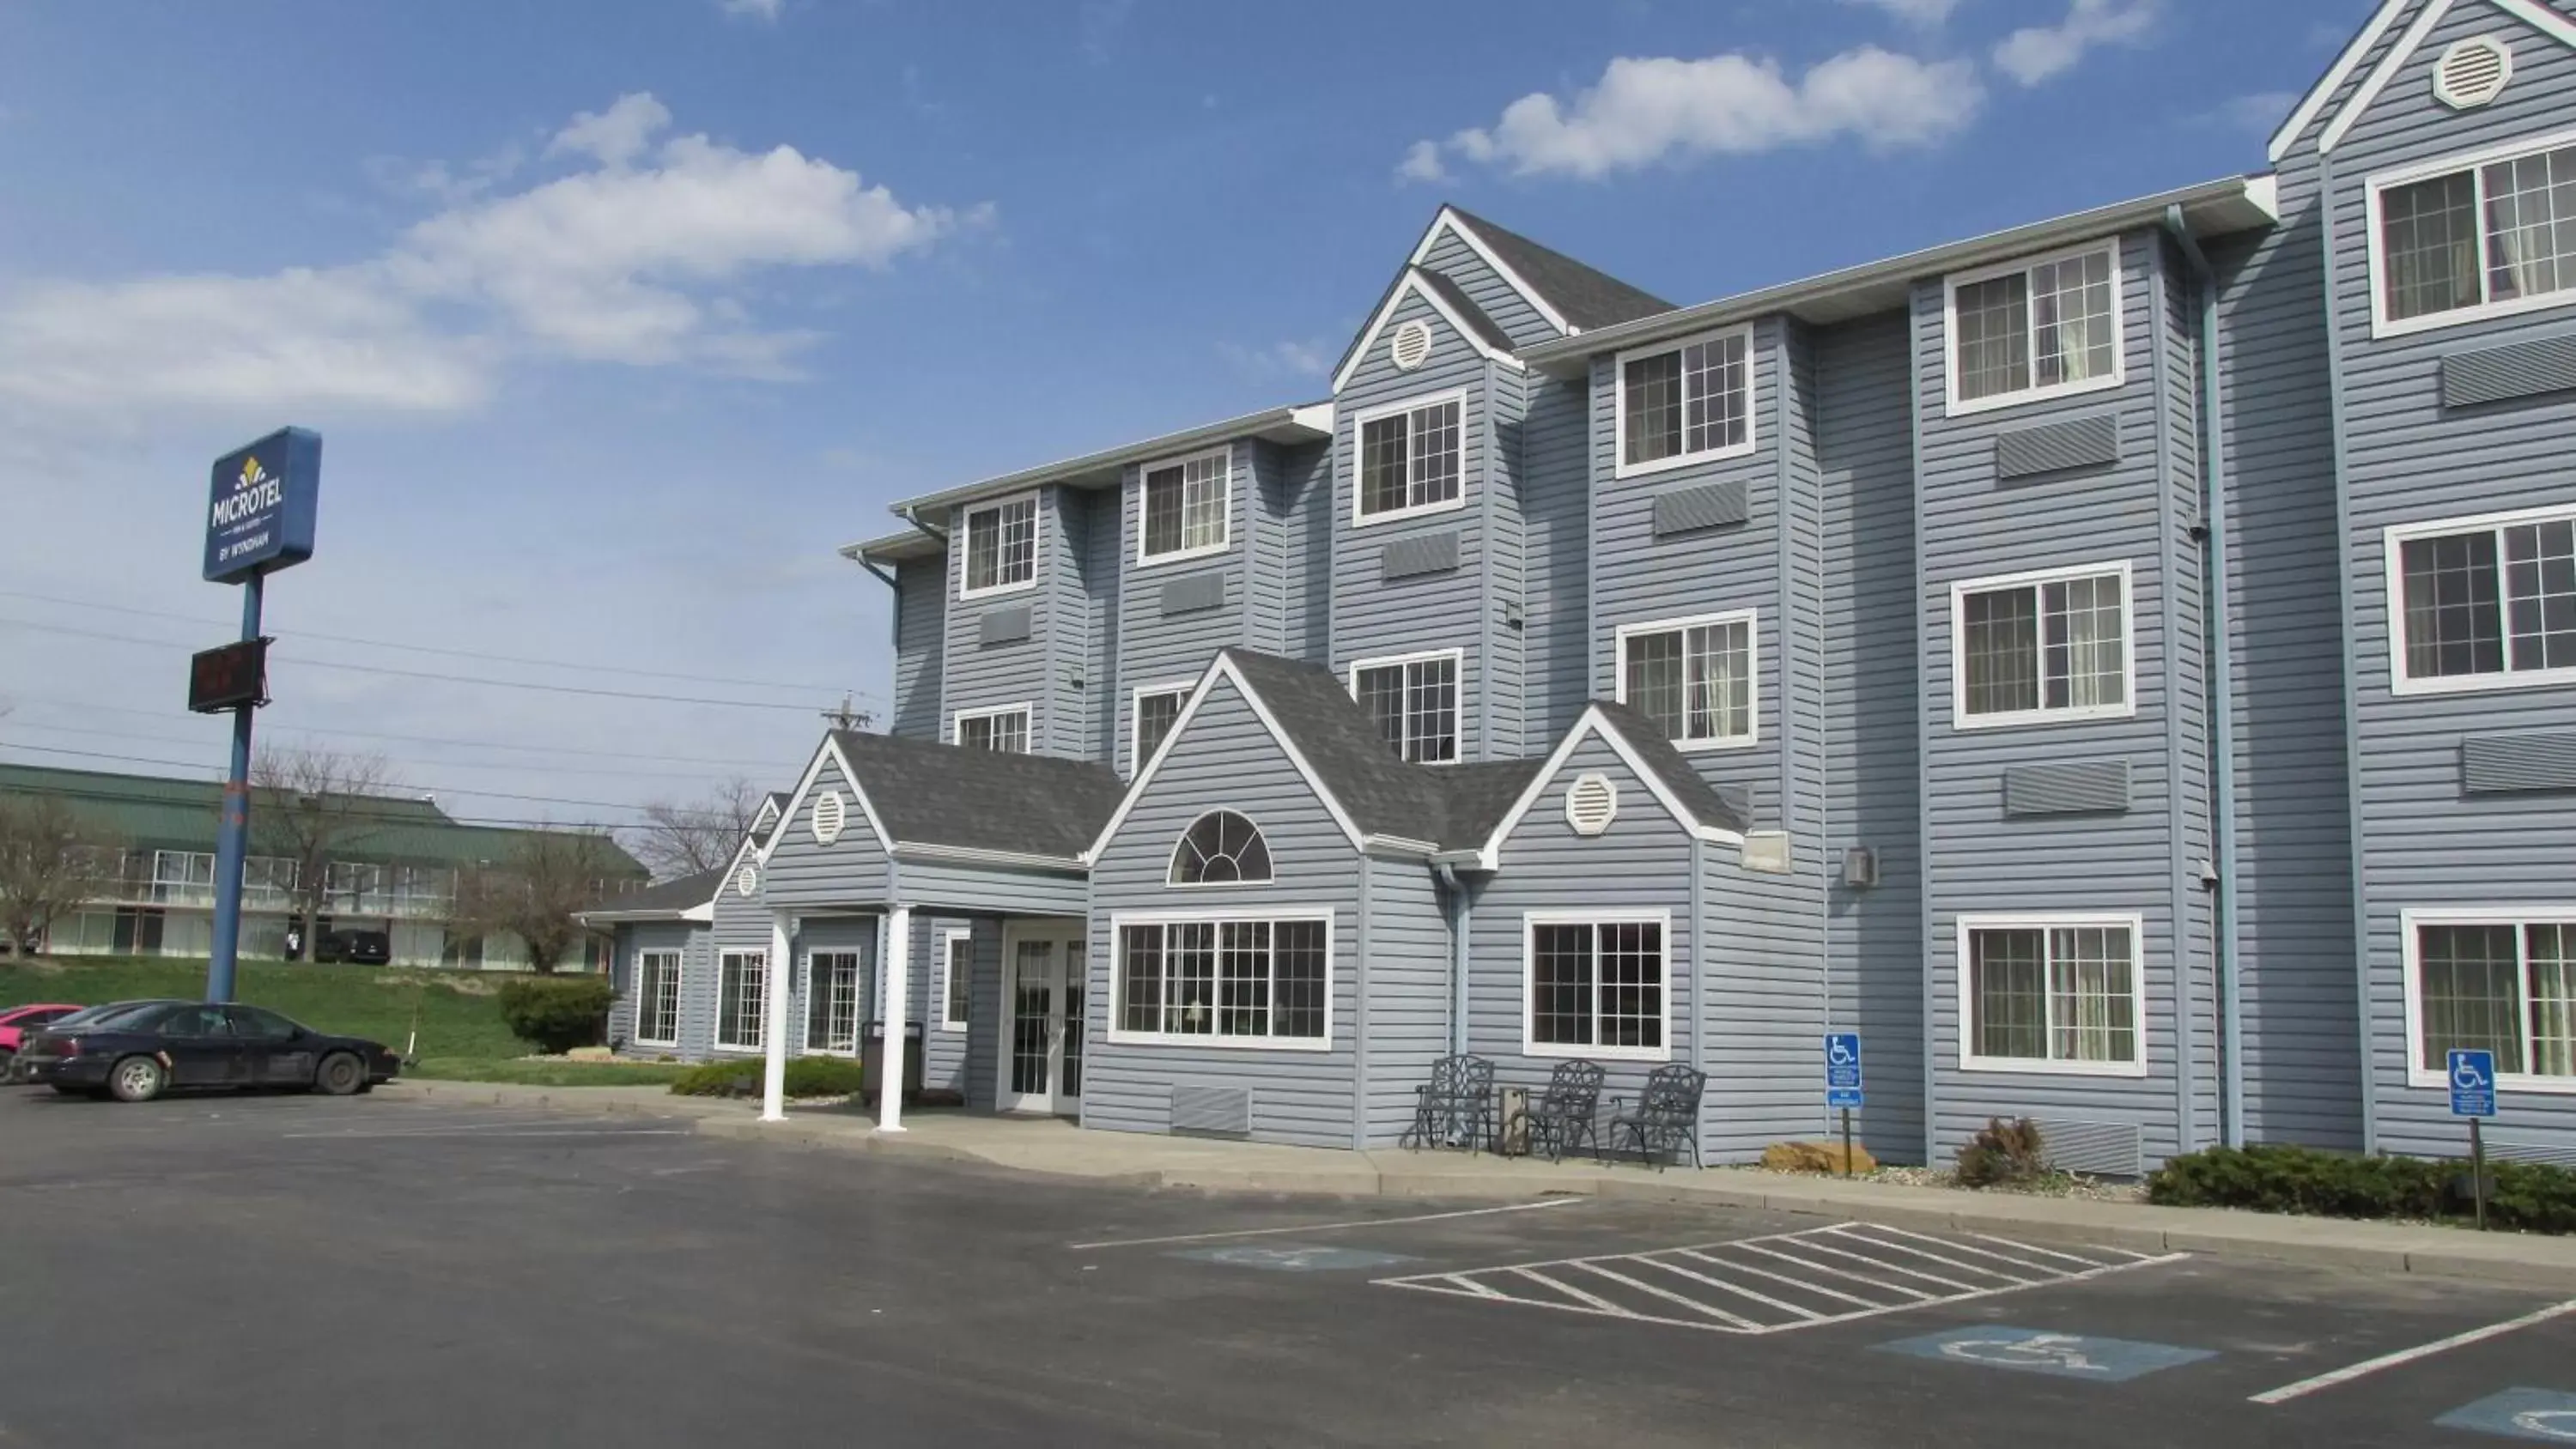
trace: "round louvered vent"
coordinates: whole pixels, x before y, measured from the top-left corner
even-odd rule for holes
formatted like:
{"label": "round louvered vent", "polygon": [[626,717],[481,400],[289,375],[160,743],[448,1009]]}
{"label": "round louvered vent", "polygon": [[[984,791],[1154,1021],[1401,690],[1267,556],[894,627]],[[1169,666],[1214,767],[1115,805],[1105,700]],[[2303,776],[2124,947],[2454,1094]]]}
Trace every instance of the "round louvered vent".
{"label": "round louvered vent", "polygon": [[813,837],[818,844],[828,846],[834,844],[842,833],[845,823],[845,801],[838,791],[825,791],[815,799],[810,814],[810,823]]}
{"label": "round louvered vent", "polygon": [[2449,47],[2440,58],[2434,72],[2434,94],[2439,101],[2455,109],[2467,109],[2490,104],[2502,91],[2512,76],[2512,51],[2499,39],[2481,36],[2463,40]]}
{"label": "round louvered vent", "polygon": [[1390,341],[1390,360],[1401,370],[1411,371],[1421,366],[1430,355],[1433,340],[1431,331],[1427,324],[1417,320],[1404,323],[1396,329]]}
{"label": "round louvered vent", "polygon": [[738,895],[747,898],[754,896],[758,889],[758,878],[755,868],[746,863],[736,874],[734,882]]}
{"label": "round louvered vent", "polygon": [[1604,833],[1614,821],[1617,812],[1618,796],[1616,788],[1606,776],[1598,773],[1588,773],[1579,777],[1568,790],[1566,798],[1566,815],[1570,825],[1579,836],[1596,837]]}

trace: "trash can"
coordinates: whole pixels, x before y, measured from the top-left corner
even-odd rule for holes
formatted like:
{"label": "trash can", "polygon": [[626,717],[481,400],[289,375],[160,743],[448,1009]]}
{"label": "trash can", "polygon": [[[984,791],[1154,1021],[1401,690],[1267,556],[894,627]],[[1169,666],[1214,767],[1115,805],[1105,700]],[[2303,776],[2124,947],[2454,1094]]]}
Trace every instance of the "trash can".
{"label": "trash can", "polygon": [[[865,1024],[861,1050],[862,1081],[861,1106],[873,1109],[884,1079],[885,1021],[871,1020]],[[906,1106],[917,1105],[922,1093],[924,1024],[913,1020],[905,1024],[903,1099]]]}

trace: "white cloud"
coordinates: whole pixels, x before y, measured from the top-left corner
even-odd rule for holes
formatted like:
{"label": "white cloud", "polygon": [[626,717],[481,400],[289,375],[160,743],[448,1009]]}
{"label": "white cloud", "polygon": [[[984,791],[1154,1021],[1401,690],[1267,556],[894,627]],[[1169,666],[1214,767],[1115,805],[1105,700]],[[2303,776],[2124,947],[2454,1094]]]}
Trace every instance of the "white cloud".
{"label": "white cloud", "polygon": [[581,155],[599,164],[505,195],[471,194],[410,228],[383,254],[354,263],[258,276],[154,276],[118,282],[40,282],[0,294],[0,428],[18,409],[83,410],[129,419],[174,409],[256,412],[315,405],[399,412],[453,412],[480,404],[502,366],[518,358],[560,358],[641,365],[685,363],[748,376],[781,377],[814,333],[764,330],[727,288],[766,268],[883,267],[962,228],[989,222],[991,208],[908,207],[854,172],[786,146],[750,153],[690,134],[651,146],[669,115],[657,100],[638,93],[565,126],[549,153]]}
{"label": "white cloud", "polygon": [[1870,6],[1909,23],[1926,27],[1936,27],[1944,23],[1959,5],[1960,0],[1845,0],[1845,3]]}
{"label": "white cloud", "polygon": [[729,16],[755,19],[764,22],[775,22],[782,12],[784,0],[721,0],[721,9]]}
{"label": "white cloud", "polygon": [[1994,48],[1994,65],[2025,87],[2036,86],[2074,67],[2090,49],[2106,44],[2137,44],[2146,38],[2159,18],[2161,0],[2071,0],[2066,18],[2057,25],[2018,29]]}
{"label": "white cloud", "polygon": [[[1505,165],[1518,174],[1564,174],[1587,178],[1713,154],[1748,154],[1845,138],[1876,149],[1937,143],[1967,126],[1982,105],[1983,92],[1971,62],[1928,61],[1866,45],[1820,62],[1793,83],[1774,61],[1731,53],[1701,59],[1623,58],[1612,60],[1598,83],[1564,103],[1546,93],[1532,93],[1508,105],[1494,127],[1465,129],[1451,138],[1445,149],[1474,163]],[[1419,170],[1427,142],[1414,145],[1400,170]]]}
{"label": "white cloud", "polygon": [[1397,178],[1407,182],[1443,183],[1451,178],[1442,160],[1439,143],[1427,140],[1414,142],[1396,169]]}

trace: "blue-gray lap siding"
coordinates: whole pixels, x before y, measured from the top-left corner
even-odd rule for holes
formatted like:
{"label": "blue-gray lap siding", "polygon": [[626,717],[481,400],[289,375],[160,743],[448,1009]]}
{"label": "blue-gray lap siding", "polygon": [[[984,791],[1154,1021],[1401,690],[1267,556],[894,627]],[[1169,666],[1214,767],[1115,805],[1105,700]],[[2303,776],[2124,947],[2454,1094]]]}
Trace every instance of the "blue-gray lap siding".
{"label": "blue-gray lap siding", "polygon": [[1516,425],[1506,424],[1500,433],[1505,448],[1518,441],[1517,489],[1524,526],[1524,753],[1544,752],[1572,725],[1591,696],[1592,669],[1587,588],[1590,566],[1592,488],[1588,460],[1588,390],[1586,382],[1533,375],[1526,380],[1526,416]]}
{"label": "blue-gray lap siding", "polygon": [[705,976],[710,969],[709,930],[705,926],[677,922],[621,924],[615,928],[615,991],[608,1022],[608,1041],[619,1044],[620,1055],[645,1060],[683,1054],[680,1045],[641,1045],[634,1042],[638,996],[638,958],[645,951],[674,950],[681,952],[680,996],[685,1003],[693,978]]}
{"label": "blue-gray lap siding", "polygon": [[[1034,586],[970,599],[958,597],[966,552],[961,541],[949,553],[940,738],[953,739],[953,720],[957,712],[1026,703],[1032,707],[1032,750],[1043,753],[1080,756],[1092,725],[1090,694],[1070,688],[1068,671],[1093,647],[1093,605],[1086,593],[1093,504],[1081,491],[1050,485],[1032,490],[1038,505]],[[988,614],[1019,609],[1029,611],[1028,637],[989,645],[982,643],[983,621]],[[952,513],[952,528],[963,534],[967,509]]]}
{"label": "blue-gray lap siding", "polygon": [[[714,1040],[718,1022],[722,959],[728,951],[760,952],[764,960],[772,944],[773,922],[764,887],[748,898],[739,895],[730,879],[715,901],[709,939],[707,969],[684,978],[680,1054],[691,1060],[749,1054],[732,1048],[718,1049]],[[791,991],[790,1018],[792,1032],[796,1005]]]}
{"label": "blue-gray lap siding", "polygon": [[[2461,4],[2441,21],[2327,160],[2322,182],[2331,212],[2330,298],[2340,367],[2343,473],[2357,740],[2354,775],[2359,807],[2376,1148],[2407,1152],[2456,1152],[2459,1136],[2442,1089],[2409,1087],[2400,912],[2408,907],[2539,906],[2564,910],[2576,902],[2576,802],[2564,794],[2464,795],[2458,752],[2463,735],[2564,727],[2576,705],[2576,687],[2514,688],[2399,698],[2392,695],[2384,531],[2392,526],[2524,508],[2576,504],[2576,398],[2564,393],[2451,411],[2441,406],[2440,361],[2444,354],[2526,337],[2568,334],[2576,315],[2559,308],[2384,339],[2371,337],[2365,186],[2371,173],[2564,130],[2576,92],[2576,53],[2487,4]],[[2430,66],[2452,42],[2492,34],[2513,45],[2514,77],[2497,101],[2481,109],[2455,113],[2430,98]],[[2576,1123],[2576,1096],[2506,1092],[2498,1137],[2566,1142]]]}
{"label": "blue-gray lap siding", "polygon": [[[1358,1083],[1354,1043],[1359,857],[1329,814],[1229,680],[1219,680],[1094,865],[1091,880],[1089,1016],[1082,1117],[1089,1128],[1167,1132],[1172,1086],[1245,1088],[1252,1093],[1252,1136],[1257,1140],[1335,1147],[1352,1146]],[[1330,1047],[1322,1050],[1258,1050],[1210,1045],[1120,1044],[1108,1039],[1116,1019],[1114,918],[1120,914],[1308,908],[1331,913]],[[1273,884],[1175,890],[1166,884],[1172,847],[1197,816],[1216,807],[1237,810],[1261,827],[1274,863]]]}
{"label": "blue-gray lap siding", "polygon": [[[1337,397],[1332,544],[1329,663],[1346,680],[1353,661],[1460,647],[1459,722],[1461,759],[1475,759],[1489,691],[1517,686],[1492,677],[1479,647],[1491,593],[1485,576],[1491,549],[1488,531],[1501,510],[1488,510],[1492,402],[1487,389],[1488,365],[1470,342],[1416,293],[1400,303]],[[1460,506],[1365,526],[1356,523],[1358,416],[1366,411],[1462,390]],[[1452,532],[1460,539],[1456,568],[1391,580],[1381,578],[1383,552],[1393,542]],[[1396,369],[1387,357],[1387,340],[1399,325],[1422,320],[1435,336],[1429,360],[1411,373]]]}
{"label": "blue-gray lap siding", "polygon": [[[2210,1041],[2206,903],[2196,886],[2178,897],[2177,875],[2198,860],[2190,819],[2205,818],[2205,740],[2196,673],[2201,628],[2198,557],[2184,554],[2198,484],[2189,436],[2193,375],[2176,361],[2175,260],[2159,235],[2142,231],[2121,241],[2124,383],[2116,389],[1951,417],[1945,406],[1943,282],[1929,278],[1915,288],[1915,385],[1920,433],[1916,527],[1922,582],[1924,839],[1934,1096],[1929,1151],[1942,1158],[1993,1115],[2139,1126],[2149,1161],[2215,1140],[2214,1052]],[[2146,1075],[2137,1078],[1962,1070],[1958,922],[1962,915],[2049,913],[2139,914]],[[1968,730],[1953,727],[1951,585],[1964,580],[2120,560],[2131,567],[2135,691],[2132,717]],[[2134,784],[2131,808],[2117,815],[2004,817],[2002,775],[2016,765],[2125,758]],[[1994,440],[1999,431],[2107,411],[2119,417],[2120,462],[2029,479],[1998,479]],[[2195,996],[2194,1094],[2188,1126],[2178,1099],[2178,1001],[2186,988]]]}
{"label": "blue-gray lap siding", "polygon": [[[1131,773],[1135,732],[1135,690],[1153,685],[1193,685],[1215,653],[1226,646],[1250,643],[1248,625],[1257,610],[1267,616],[1276,605],[1277,534],[1260,503],[1263,491],[1253,457],[1255,444],[1244,442],[1201,451],[1224,451],[1229,457],[1229,541],[1225,551],[1170,561],[1139,562],[1142,520],[1142,477],[1155,463],[1129,468],[1118,496],[1123,499],[1119,557],[1116,754],[1110,762],[1122,773]],[[1219,606],[1166,615],[1162,603],[1166,587],[1177,580],[1222,576],[1223,596]],[[1265,593],[1273,603],[1259,603]]]}
{"label": "blue-gray lap siding", "polygon": [[1333,477],[1334,445],[1329,439],[1278,450],[1275,491],[1265,493],[1265,505],[1277,523],[1282,546],[1283,631],[1279,652],[1288,657],[1319,662],[1327,661],[1332,599],[1331,575],[1336,499]]}
{"label": "blue-gray lap siding", "polygon": [[1488,546],[1476,621],[1476,650],[1491,684],[1475,738],[1473,759],[1514,759],[1553,746],[1553,737],[1542,743],[1532,740],[1526,616],[1514,619],[1528,593],[1527,491],[1530,486],[1520,449],[1513,445],[1524,428],[1528,390],[1542,381],[1521,370],[1488,364],[1487,389],[1491,402],[1485,426],[1486,481],[1481,491],[1480,526]]}
{"label": "blue-gray lap siding", "polygon": [[1563,335],[1526,297],[1467,244],[1455,227],[1448,227],[1422,258],[1420,266],[1454,281],[1507,336],[1515,348],[1525,348]]}
{"label": "blue-gray lap siding", "polygon": [[900,561],[894,565],[896,584],[893,608],[895,660],[893,711],[889,719],[889,732],[900,737],[934,740],[944,739],[941,684],[949,586],[946,553]]}
{"label": "blue-gray lap siding", "polygon": [[[1910,1162],[1923,1157],[1924,988],[1917,762],[1922,677],[1913,625],[1913,473],[1906,317],[1890,313],[1813,333],[1822,537],[1822,719],[1826,765],[1821,827],[1828,918],[1827,944],[1833,1025],[1863,1032],[1869,1083],[1857,1127],[1874,1154]],[[1840,884],[1843,853],[1855,847],[1876,852],[1879,885],[1852,888]]]}

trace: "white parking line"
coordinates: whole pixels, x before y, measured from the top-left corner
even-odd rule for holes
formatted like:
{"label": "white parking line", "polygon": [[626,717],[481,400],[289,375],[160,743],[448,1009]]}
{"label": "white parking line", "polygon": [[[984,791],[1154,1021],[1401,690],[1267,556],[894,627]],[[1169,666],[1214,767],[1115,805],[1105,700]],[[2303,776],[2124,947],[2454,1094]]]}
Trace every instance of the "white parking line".
{"label": "white parking line", "polygon": [[282,1140],[376,1141],[476,1137],[492,1140],[520,1140],[534,1138],[588,1137],[673,1137],[695,1135],[686,1129],[640,1129],[616,1127],[599,1128],[515,1129],[500,1131],[459,1130],[455,1131],[413,1130],[378,1133],[355,1132],[301,1133],[280,1134]]}
{"label": "white parking line", "polygon": [[1436,1221],[1551,1208],[1579,1203],[1586,1199],[1574,1197],[1553,1197],[1536,1201],[1483,1208],[1389,1218],[1178,1235],[1138,1239],[1101,1241],[1069,1244],[1067,1249],[1078,1251],[1221,1240],[1262,1236],[1299,1234]]}
{"label": "white parking line", "polygon": [[2576,1300],[2570,1300],[2515,1318],[2374,1358],[2251,1396],[2249,1402],[2265,1405],[2275,1405],[2362,1378],[2372,1373],[2508,1334],[2576,1311]]}

